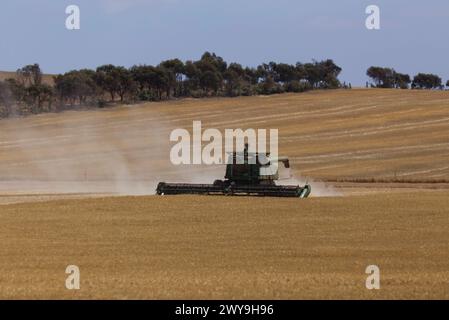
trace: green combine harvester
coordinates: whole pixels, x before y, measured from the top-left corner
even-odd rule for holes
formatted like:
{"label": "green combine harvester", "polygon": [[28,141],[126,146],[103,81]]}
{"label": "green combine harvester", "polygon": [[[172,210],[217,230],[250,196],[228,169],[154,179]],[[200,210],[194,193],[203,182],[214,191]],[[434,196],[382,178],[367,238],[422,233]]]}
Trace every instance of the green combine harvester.
{"label": "green combine harvester", "polygon": [[[279,170],[272,172],[271,164],[267,159],[268,155],[260,155],[257,153],[248,153],[248,145],[245,145],[244,152],[235,152],[229,155],[228,163],[226,167],[226,171],[225,180],[217,180],[212,184],[202,184],[170,183],[160,182],[157,187],[156,191],[157,195],[179,195],[184,194],[207,195],[248,196],[290,197],[307,198],[311,192],[311,187],[308,183],[304,187],[288,185],[289,186],[276,185],[275,181],[279,179]],[[286,169],[290,167],[288,158],[277,158],[278,165],[282,163]]]}

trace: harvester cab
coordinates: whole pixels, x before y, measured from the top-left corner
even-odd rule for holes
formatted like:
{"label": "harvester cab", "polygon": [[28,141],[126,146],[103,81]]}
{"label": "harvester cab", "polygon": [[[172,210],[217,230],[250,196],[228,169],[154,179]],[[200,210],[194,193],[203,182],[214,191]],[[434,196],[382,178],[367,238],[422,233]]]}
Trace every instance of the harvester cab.
{"label": "harvester cab", "polygon": [[234,152],[229,154],[227,163],[225,179],[237,183],[235,184],[271,185],[275,185],[275,181],[279,179],[279,164],[283,164],[284,168],[289,168],[289,159],[284,157],[276,159],[270,158],[270,154],[252,153],[248,151],[248,144],[246,144],[243,152]]}
{"label": "harvester cab", "polygon": [[279,164],[281,164],[286,168],[290,168],[289,159],[284,157],[276,158],[271,158],[269,153],[265,154],[250,152],[247,144],[242,152],[235,152],[228,154],[228,159],[226,167],[225,180],[215,180],[213,184],[196,184],[174,183],[167,183],[163,182],[159,183],[156,191],[158,195],[192,194],[215,195],[224,195],[235,196],[239,195],[256,196],[291,197],[307,198],[311,192],[311,187],[307,184],[304,186],[288,186],[276,185],[275,181],[279,179]]}

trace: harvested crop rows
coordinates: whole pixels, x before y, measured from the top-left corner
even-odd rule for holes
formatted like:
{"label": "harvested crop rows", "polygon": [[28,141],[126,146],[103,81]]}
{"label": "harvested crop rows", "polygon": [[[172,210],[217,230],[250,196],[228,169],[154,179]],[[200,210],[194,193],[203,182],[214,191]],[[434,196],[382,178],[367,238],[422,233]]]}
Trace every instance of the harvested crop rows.
{"label": "harvested crop rows", "polygon": [[[0,298],[178,298],[256,299],[290,298],[449,298],[449,142],[449,91],[354,89],[256,97],[195,99],[40,115],[0,121]],[[169,163],[169,133],[176,128],[191,129],[193,120],[202,120],[202,128],[254,128],[279,129],[280,154],[290,157],[295,182],[307,180],[312,183],[314,197],[305,200],[289,199],[214,197],[152,197],[157,182],[210,182],[223,176],[224,167],[176,167]],[[65,267],[71,263],[81,268],[81,290],[74,292],[65,289]],[[381,290],[371,291],[365,288],[365,268],[372,263],[381,268]]]}

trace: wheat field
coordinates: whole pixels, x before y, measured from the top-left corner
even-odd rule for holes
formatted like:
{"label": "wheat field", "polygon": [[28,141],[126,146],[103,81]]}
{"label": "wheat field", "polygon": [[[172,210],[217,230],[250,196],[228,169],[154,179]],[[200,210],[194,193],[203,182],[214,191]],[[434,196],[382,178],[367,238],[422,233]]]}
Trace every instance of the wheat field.
{"label": "wheat field", "polygon": [[[0,296],[4,298],[87,299],[93,298],[124,299],[359,299],[449,298],[449,219],[448,214],[449,192],[424,192],[420,198],[412,194],[372,195],[348,197],[274,200],[266,198],[256,200],[249,198],[204,197],[123,197],[45,202],[40,204],[17,204],[2,207],[0,212],[1,226]],[[81,290],[71,292],[65,288],[65,267],[76,264],[80,269]],[[367,290],[365,268],[369,265],[378,265],[381,274],[380,290]]]}
{"label": "wheat field", "polygon": [[[133,178],[151,180],[154,175],[152,168],[165,175],[177,170],[169,165],[169,133],[176,128],[185,128],[191,130],[193,121],[200,120],[204,129],[247,128],[279,129],[280,154],[290,156],[295,175],[308,177],[318,180],[360,180],[379,179],[395,181],[444,181],[449,179],[449,167],[447,160],[449,153],[449,91],[431,91],[369,90],[359,89],[284,95],[235,98],[188,99],[177,101],[118,107],[94,111],[78,111],[41,115],[19,119],[1,120],[0,125],[0,176],[2,180],[47,179],[50,171],[60,171],[52,180],[101,180],[112,179],[108,161],[122,161]],[[211,168],[221,175],[222,169]],[[189,168],[202,172],[204,168]]]}
{"label": "wheat field", "polygon": [[[0,299],[29,298],[198,299],[303,299],[357,299],[449,298],[449,163],[449,92],[356,89],[259,97],[195,99],[42,115],[0,121]],[[169,133],[176,128],[191,129],[193,120],[201,120],[204,128],[279,128],[280,153],[291,158],[293,181],[312,182],[312,199],[202,197],[152,197],[157,181],[210,182],[223,176],[223,167],[176,167],[169,164]],[[65,267],[72,264],[79,265],[81,272],[81,290],[65,290]],[[365,267],[378,264],[381,274],[381,290],[365,289]]]}

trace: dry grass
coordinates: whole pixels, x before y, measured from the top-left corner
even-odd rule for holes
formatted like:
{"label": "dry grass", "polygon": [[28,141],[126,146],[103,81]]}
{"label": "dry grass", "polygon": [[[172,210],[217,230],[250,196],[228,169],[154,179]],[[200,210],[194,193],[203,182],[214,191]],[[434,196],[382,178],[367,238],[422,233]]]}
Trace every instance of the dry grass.
{"label": "dry grass", "polygon": [[[305,200],[287,199],[267,199],[212,197],[138,197],[56,201],[38,204],[21,204],[0,207],[0,243],[0,298],[55,298],[224,299],[377,298],[449,298],[449,217],[447,213],[449,192],[425,192],[419,197],[409,194],[373,195],[360,197],[318,198]],[[75,264],[81,268],[81,290],[77,292],[65,290],[65,266]],[[365,267],[372,264],[379,265],[381,272],[381,289],[375,292],[365,289]]]}
{"label": "dry grass", "polygon": [[[350,90],[229,99],[184,100],[94,111],[67,112],[0,121],[0,203],[34,201],[28,204],[0,205],[0,298],[319,298],[449,298],[449,237],[448,194],[446,182],[449,178],[449,92],[382,90]],[[279,128],[281,154],[290,156],[295,175],[336,182],[348,196],[335,198],[289,199],[269,199],[214,197],[118,197],[80,200],[84,192],[97,196],[109,192],[127,193],[137,185],[150,194],[158,180],[188,181],[199,176],[208,182],[222,175],[222,169],[189,168],[185,170],[168,166],[168,134],[175,128],[190,128],[193,120],[203,120],[203,128]],[[75,263],[81,267],[82,291],[70,292],[64,289],[65,266]],[[370,264],[379,264],[382,274],[381,291],[374,292],[365,289],[365,267]],[[69,191],[71,200],[50,201]]]}
{"label": "dry grass", "polygon": [[[10,72],[0,71],[0,81],[1,81],[12,78],[13,80],[16,76],[16,72]],[[54,83],[53,79],[53,75],[51,75],[45,74],[47,75],[43,75],[43,82],[47,84],[51,85]]]}
{"label": "dry grass", "polygon": [[419,184],[417,185],[426,184],[449,184],[449,179],[409,179],[387,178],[341,178],[343,179],[325,180],[328,182],[335,182],[339,183],[343,182],[364,183],[371,183],[392,184]]}
{"label": "dry grass", "polygon": [[[177,178],[179,171],[168,165],[169,133],[176,128],[191,128],[193,120],[201,120],[204,128],[278,128],[280,133],[280,153],[290,156],[296,174],[319,180],[354,179],[382,179],[440,181],[449,179],[449,141],[449,92],[386,90],[342,90],[301,94],[288,94],[276,96],[172,101],[94,111],[71,112],[0,121],[0,179],[7,180],[25,179],[45,180],[49,178],[44,166],[49,165],[53,171],[67,171],[68,166],[72,174],[71,180],[83,180],[87,170],[87,179],[94,181],[111,179],[111,170],[107,164],[112,155],[119,153],[121,160],[127,161],[127,169],[137,179],[149,181],[155,177],[151,167],[161,173]],[[194,171],[202,173],[202,168],[188,168]]]}

